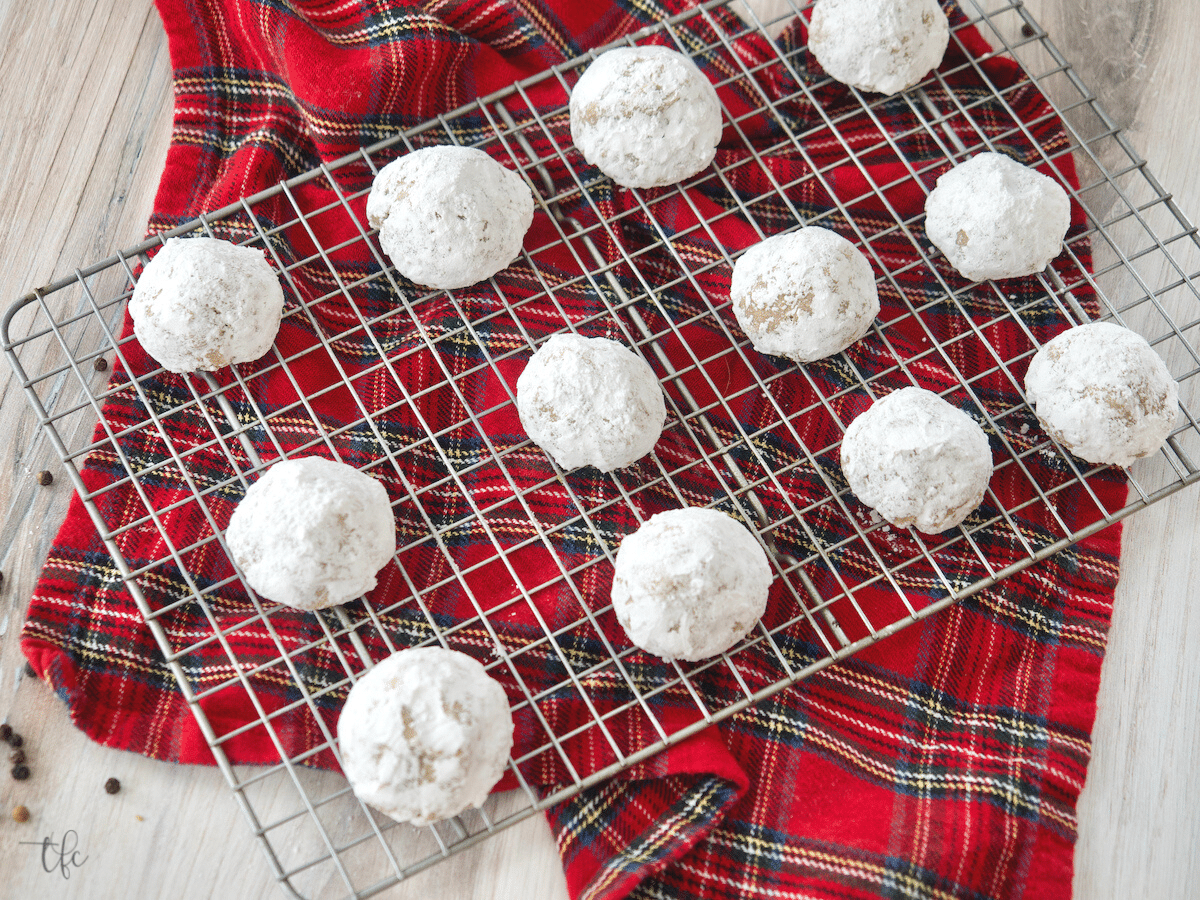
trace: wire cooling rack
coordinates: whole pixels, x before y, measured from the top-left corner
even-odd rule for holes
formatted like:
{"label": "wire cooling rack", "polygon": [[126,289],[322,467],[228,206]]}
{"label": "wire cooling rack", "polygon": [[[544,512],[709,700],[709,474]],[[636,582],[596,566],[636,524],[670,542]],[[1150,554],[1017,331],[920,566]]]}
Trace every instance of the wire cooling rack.
{"label": "wire cooling rack", "polygon": [[[265,249],[284,277],[290,323],[315,339],[247,366],[175,380],[143,364],[120,322],[140,263],[160,242],[153,239],[19,300],[3,318],[5,350],[283,886],[300,896],[369,896],[871,644],[1054,553],[1200,478],[1193,463],[1200,431],[1188,405],[1199,366],[1196,232],[1022,5],[968,0],[951,33],[952,51],[971,25],[1003,56],[1021,64],[1015,83],[997,86],[978,57],[941,71],[896,99],[851,93],[852,107],[831,113],[821,103],[829,82],[806,67],[802,45],[774,39],[807,4],[769,22],[710,3],[627,40],[661,39],[692,55],[715,54],[726,62],[721,97],[757,98],[745,108],[726,105],[727,138],[744,146],[679,188],[629,194],[624,208],[568,143],[564,100],[589,55],[172,231],[228,237]],[[516,749],[507,773],[517,790],[430,829],[398,826],[358,803],[335,771],[334,714],[354,677],[398,647],[435,642],[476,654],[504,684],[530,739]],[[231,504],[274,459],[313,452],[363,467],[390,487],[401,544],[385,588],[368,599],[305,618],[254,598],[227,561],[220,528]],[[664,664],[634,650],[615,627],[605,585],[620,536],[659,507],[713,505],[741,518],[769,549],[777,573],[768,617],[730,653],[697,665]],[[468,292],[422,293],[390,270],[360,212],[372,176],[384,162],[419,145],[455,142],[481,146],[524,175],[535,190],[545,226],[508,277],[492,281],[498,306]],[[1161,453],[1132,467],[1126,504],[1105,508],[1114,470],[1084,467],[1047,439],[1018,395],[1025,364],[1049,332],[1092,318],[1114,318],[1148,337],[1182,385],[1182,420]],[[1025,487],[1010,496],[994,489],[964,526],[934,538],[890,527],[859,506],[836,471],[841,430],[868,399],[905,383],[930,383],[986,426],[1001,477]],[[863,346],[823,366],[798,367],[757,356],[735,327],[726,296],[711,290],[741,249],[727,237],[740,229],[760,236],[805,222],[840,228],[865,250],[889,308]],[[664,440],[650,458],[611,477],[559,472],[511,426],[514,373],[548,334],[567,329],[619,337],[642,353],[662,378],[670,414]],[[1081,186],[1072,196],[1087,213],[1051,269],[1021,283],[964,284],[924,240],[920,216],[896,200],[980,149],[1028,146],[1042,165],[1076,160]],[[1012,108],[1034,92],[1052,101],[1040,123],[1064,121],[1067,138],[1044,145]],[[861,187],[845,192],[845,169],[823,169],[804,153],[814,137],[840,144]],[[253,731],[271,742],[280,761],[256,767],[233,765],[227,750]],[[234,724],[208,714],[231,690],[250,703],[250,720]],[[107,461],[119,476],[98,488],[79,477],[85,459]],[[104,404],[123,397],[145,412],[137,421],[114,421]],[[115,354],[118,376],[103,388],[92,362]],[[115,491],[132,498],[135,514],[109,520]],[[771,165],[779,145],[806,164],[789,171]],[[1026,338],[999,351],[988,337],[1003,327]],[[998,406],[983,388],[998,380],[1018,401]],[[150,533],[157,552],[130,559],[125,551]],[[774,125],[776,146],[755,142],[764,118]],[[707,686],[717,670],[732,692],[715,698]],[[667,700],[688,710],[683,726],[663,713]],[[932,298],[909,290],[913,277],[935,287]],[[789,103],[811,109],[806,122],[787,115]],[[750,169],[765,187],[756,195],[741,176]],[[319,366],[331,380],[314,388],[310,372]],[[374,263],[361,270],[340,261],[356,255]],[[802,199],[814,192],[828,199],[819,211]],[[326,413],[347,408],[349,417],[330,425]],[[889,131],[897,107],[910,125]],[[554,715],[566,695],[574,715]]]}

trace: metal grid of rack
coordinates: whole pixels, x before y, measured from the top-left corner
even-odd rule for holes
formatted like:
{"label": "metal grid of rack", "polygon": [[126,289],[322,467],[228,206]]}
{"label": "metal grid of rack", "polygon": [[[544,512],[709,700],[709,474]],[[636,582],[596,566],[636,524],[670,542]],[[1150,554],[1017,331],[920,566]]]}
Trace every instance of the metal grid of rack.
{"label": "metal grid of rack", "polygon": [[[366,896],[626,768],[769,695],[1054,553],[1194,481],[1200,431],[1188,405],[1199,364],[1196,270],[1200,247],[1192,228],[1022,5],[968,0],[951,42],[969,25],[1022,68],[1016,83],[999,88],[976,57],[891,100],[852,93],[854,109],[828,112],[796,46],[775,38],[806,3],[772,23],[710,3],[627,40],[662,39],[689,55],[718,54],[728,68],[721,95],[757,99],[724,115],[742,150],[676,189],[633,193],[623,209],[568,144],[563,102],[589,55],[175,230],[232,238],[266,250],[289,289],[288,319],[314,340],[247,366],[178,379],[175,393],[159,397],[162,371],[140,370],[120,325],[138,266],[157,238],[22,299],[4,316],[4,347],[281,882],[300,896]],[[356,801],[339,774],[320,770],[337,756],[331,714],[355,677],[389,651],[433,641],[478,655],[504,683],[529,735],[508,766],[516,791],[430,829],[397,826]],[[278,458],[310,452],[344,459],[389,483],[401,542],[390,579],[369,599],[305,618],[254,598],[227,561],[224,577],[200,578],[215,554],[225,560],[220,506]],[[711,504],[745,521],[769,549],[777,577],[768,617],[731,652],[697,665],[655,663],[624,642],[603,588],[621,533],[660,508]],[[419,145],[450,142],[478,145],[524,174],[535,191],[544,227],[516,264],[521,280],[493,280],[497,306],[466,292],[422,293],[390,270],[360,212],[372,176],[385,161]],[[1183,415],[1166,448],[1132,469],[1125,506],[1105,508],[1112,470],[1082,466],[1044,436],[1024,403],[997,407],[983,388],[993,378],[1020,398],[1020,375],[1046,331],[1097,317],[1116,319],[1148,337],[1182,385]],[[836,471],[839,434],[866,401],[935,370],[953,379],[941,392],[980,420],[991,437],[999,473],[1025,487],[1018,503],[994,490],[964,526],[935,537],[894,529],[859,506]],[[865,341],[875,349],[815,367],[785,365],[754,354],[710,281],[738,256],[729,234],[748,229],[757,237],[802,223],[838,226],[864,249],[892,306]],[[1057,262],[1015,294],[1004,284],[967,285],[952,275],[895,198],[928,186],[947,165],[1012,138],[1033,147],[1048,166],[1074,155],[1082,185],[1071,194],[1088,215]],[[515,369],[554,331],[615,335],[640,352],[661,376],[670,414],[665,439],[649,459],[604,479],[559,472],[510,427]],[[1045,148],[1010,104],[1029,90],[1049,98],[1069,140]],[[805,152],[815,135],[840,143],[864,193],[849,195]],[[232,766],[225,748],[255,732],[279,751],[276,765]],[[783,175],[754,133],[765,118],[807,165]],[[254,716],[232,727],[208,713],[230,690],[249,700]],[[84,460],[104,456],[125,474],[97,489],[79,477]],[[109,353],[131,376],[100,386],[91,362]],[[119,489],[139,503],[137,515],[110,522],[106,502]],[[104,403],[123,396],[146,413],[140,421],[112,421]],[[1000,353],[988,339],[1001,326],[1025,335],[1022,347]],[[160,536],[160,552],[131,559],[125,552],[148,533]],[[889,131],[883,105],[899,102],[913,125]],[[190,661],[224,655],[228,665],[199,678]],[[811,187],[829,199],[821,213],[798,201]],[[876,136],[861,144],[841,137],[854,121]],[[164,597],[158,583],[169,569],[185,593]],[[882,156],[900,166],[882,181],[868,162]],[[718,671],[733,692],[714,699],[709,682]],[[149,486],[173,478],[180,488],[166,500]],[[934,286],[936,297],[913,297],[912,277]],[[740,176],[751,169],[767,187],[756,196]],[[364,271],[342,263],[357,252],[375,263]],[[291,692],[277,704],[263,686],[273,681]],[[156,459],[141,456],[140,437],[162,448]],[[812,110],[805,124],[788,115],[789,103]],[[469,538],[485,551],[467,558],[457,551]],[[334,408],[353,411],[336,426],[325,413]],[[949,333],[932,324],[949,316],[961,323]],[[686,706],[685,725],[663,712]],[[573,716],[554,714],[566,694]],[[314,389],[312,368],[329,377]]]}

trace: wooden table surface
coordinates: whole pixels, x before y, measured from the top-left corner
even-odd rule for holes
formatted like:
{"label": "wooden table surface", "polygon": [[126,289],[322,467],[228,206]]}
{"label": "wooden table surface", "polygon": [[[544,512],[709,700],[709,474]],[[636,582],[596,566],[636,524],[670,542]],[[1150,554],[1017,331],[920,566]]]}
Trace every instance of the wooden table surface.
{"label": "wooden table surface", "polygon": [[[0,721],[10,721],[25,735],[33,777],[21,784],[0,776],[0,898],[269,898],[283,896],[218,771],[175,766],[96,746],[72,726],[63,705],[44,684],[25,675],[18,640],[26,603],[71,491],[67,478],[41,488],[33,473],[60,468],[5,366],[0,366],[0,506],[4,513],[0,545]],[[0,305],[141,239],[167,146],[171,120],[170,68],[163,30],[149,0],[49,0],[38,4],[0,0]],[[1200,495],[1191,488],[1136,516],[1125,532],[1123,570],[1104,669],[1088,779],[1080,800],[1074,896],[1081,899],[1200,896],[1200,653],[1186,649],[1200,641],[1200,608],[1192,585],[1200,584]],[[1196,166],[1200,83],[1199,24],[1192,0],[1027,0],[1026,5],[1090,85],[1188,215],[1200,216],[1200,166]],[[567,893],[547,826],[536,817],[404,883],[386,895],[395,898],[563,898]],[[75,834],[77,867],[46,872],[39,841]],[[7,814],[20,803],[33,817],[19,826]],[[108,777],[120,778],[124,789],[112,797],[102,787]]]}

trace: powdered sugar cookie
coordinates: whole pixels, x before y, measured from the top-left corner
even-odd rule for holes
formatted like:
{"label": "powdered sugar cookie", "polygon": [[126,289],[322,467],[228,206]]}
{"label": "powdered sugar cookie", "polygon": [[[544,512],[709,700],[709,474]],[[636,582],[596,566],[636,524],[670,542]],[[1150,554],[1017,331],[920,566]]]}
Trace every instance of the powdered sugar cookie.
{"label": "powdered sugar cookie", "polygon": [[794,232],[773,236],[751,247],[734,265],[730,290],[733,310],[740,325],[758,351],[787,357],[799,362],[810,362],[839,352],[864,335],[881,309],[871,265],[855,246],[831,230],[809,226]]}
{"label": "powdered sugar cookie", "polygon": [[399,272],[415,283],[441,289],[462,288],[490,278],[516,259],[533,218],[534,202],[531,190],[522,178],[480,150],[455,146],[434,146],[417,150],[386,165],[376,176],[365,209],[371,226],[379,229],[380,244]]}
{"label": "powdered sugar cookie", "polygon": [[626,466],[650,452],[659,438],[665,422],[666,410],[661,387],[651,367],[640,357],[615,340],[566,334],[553,336],[535,353],[517,380],[517,408],[521,423],[532,440],[566,470],[591,465],[605,472]]}
{"label": "powdered sugar cookie", "polygon": [[924,533],[936,534],[959,524],[981,503],[993,470],[988,438],[974,419],[933,393],[915,386],[895,391],[881,399],[854,420],[846,430],[841,447],[841,467],[851,489],[864,504],[876,510],[886,520],[901,527],[912,525]]}
{"label": "powdered sugar cookie", "polygon": [[276,273],[260,251],[205,236],[186,239],[171,238],[142,270],[129,302],[135,333],[143,348],[167,370],[178,373],[218,369],[226,365],[258,359],[268,351],[278,331],[284,307],[284,296]]}
{"label": "powdered sugar cookie", "polygon": [[930,240],[963,276],[974,281],[1025,276],[1041,271],[1061,252],[1064,238],[1070,224],[1070,200],[1058,182],[999,153],[986,152],[978,154],[942,175],[926,201],[926,233]]}
{"label": "powdered sugar cookie", "polygon": [[894,94],[916,84],[940,64],[948,44],[949,28],[947,17],[936,0],[817,0],[812,11],[808,46],[826,73],[839,82],[866,91]]}
{"label": "powdered sugar cookie", "polygon": [[1076,456],[1093,463],[1125,466],[1160,449],[1178,420],[1178,386],[1161,358],[1143,337],[1114,323],[1093,323],[1068,329],[1043,346],[1032,359],[1025,378],[1026,396],[1046,432]]}
{"label": "powdered sugar cookie", "polygon": [[502,774],[513,744],[513,724],[504,688],[489,676],[481,664],[468,655],[439,647],[402,650],[377,664],[355,683],[342,709],[338,725],[339,746],[343,769],[357,797],[396,820],[423,826],[452,816],[482,803]]}
{"label": "powdered sugar cookie", "polygon": [[276,462],[250,487],[232,515],[225,536],[232,555],[252,588],[264,598],[299,609],[312,610],[344,603],[369,591],[376,585],[376,574],[391,558],[396,548],[394,520],[385,488],[379,481],[345,464],[316,457],[304,457]]}
{"label": "powdered sugar cookie", "polygon": [[723,513],[703,508],[686,508],[659,513],[622,541],[615,563],[612,600],[617,619],[635,645],[666,660],[679,659],[694,661],[710,657],[729,649],[748,633],[766,609],[772,574],[764,549],[744,526]]}
{"label": "powdered sugar cookie", "polygon": [[614,48],[600,55],[581,76],[570,96],[570,124],[573,141],[588,162],[594,164],[617,183],[627,187],[645,188],[674,184],[704,169],[713,159],[722,131],[720,106],[715,89],[691,59],[662,46]]}

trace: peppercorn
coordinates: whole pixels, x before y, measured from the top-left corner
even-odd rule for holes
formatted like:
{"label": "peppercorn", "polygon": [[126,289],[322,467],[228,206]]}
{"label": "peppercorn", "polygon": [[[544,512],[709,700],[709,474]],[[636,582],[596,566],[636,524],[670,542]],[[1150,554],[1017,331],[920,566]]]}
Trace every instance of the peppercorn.
{"label": "peppercorn", "polygon": [[19,805],[13,809],[12,814],[11,814],[14,821],[19,823],[23,823],[28,821],[30,817],[29,811],[24,805]]}
{"label": "peppercorn", "polygon": [[29,662],[26,662],[24,668],[25,674],[29,677],[36,677],[37,673]]}
{"label": "peppercorn", "polygon": [[28,766],[21,764],[13,767],[10,772],[11,776],[14,780],[21,781],[25,780],[29,777],[30,773]]}
{"label": "peppercorn", "polygon": [[102,372],[108,368],[107,360],[103,357],[97,357],[93,364],[95,371]]}
{"label": "peppercorn", "polygon": [[9,755],[9,762],[16,765],[26,762],[26,752],[22,749],[18,748],[11,751]]}
{"label": "peppercorn", "polygon": [[109,795],[117,794],[121,789],[121,785],[118,779],[114,777],[109,777],[104,784],[104,789]]}
{"label": "peppercorn", "polygon": [[53,483],[53,474],[47,470],[42,470],[37,476],[38,485],[47,486]]}
{"label": "peppercorn", "polygon": [[16,748],[22,747],[24,742],[22,737],[18,732],[12,731],[7,739],[7,741],[11,747]]}
{"label": "peppercorn", "polygon": [[1021,33],[1023,37],[1029,38],[1034,36],[1035,32],[1034,28],[1030,24],[1026,23],[1021,26]]}
{"label": "peppercorn", "polygon": [[13,733],[11,726],[7,723],[2,723],[0,726],[0,741],[8,742],[10,739]]}

